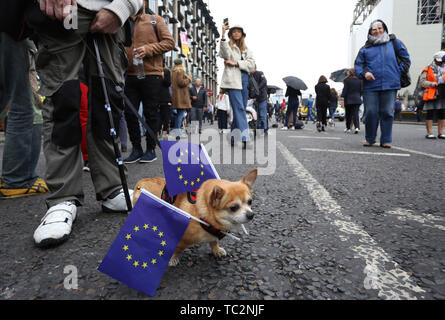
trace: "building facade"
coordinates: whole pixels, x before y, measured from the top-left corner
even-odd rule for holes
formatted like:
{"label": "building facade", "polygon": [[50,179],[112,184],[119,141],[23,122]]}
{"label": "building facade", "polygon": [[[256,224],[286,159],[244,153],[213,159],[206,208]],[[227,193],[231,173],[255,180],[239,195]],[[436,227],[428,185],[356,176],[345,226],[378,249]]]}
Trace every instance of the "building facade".
{"label": "building facade", "polygon": [[175,50],[165,55],[167,67],[172,67],[173,61],[177,58],[183,59],[186,69],[192,74],[194,79],[201,78],[205,87],[213,93],[211,97],[216,97],[216,93],[218,86],[217,74],[218,70],[217,65],[217,40],[220,36],[207,5],[203,0],[146,0],[147,13],[155,13],[163,17],[168,25],[176,44]]}
{"label": "building facade", "polygon": [[394,33],[407,47],[411,57],[412,65],[410,71],[412,82],[411,86],[400,91],[400,94],[407,97],[414,92],[418,78],[423,68],[432,62],[434,53],[435,53],[445,48],[444,33],[444,0],[358,0],[354,15],[353,22],[351,26],[349,58],[350,67],[354,65],[354,62],[359,50],[366,43],[369,28],[372,21],[379,19],[383,20],[387,24],[390,33]]}

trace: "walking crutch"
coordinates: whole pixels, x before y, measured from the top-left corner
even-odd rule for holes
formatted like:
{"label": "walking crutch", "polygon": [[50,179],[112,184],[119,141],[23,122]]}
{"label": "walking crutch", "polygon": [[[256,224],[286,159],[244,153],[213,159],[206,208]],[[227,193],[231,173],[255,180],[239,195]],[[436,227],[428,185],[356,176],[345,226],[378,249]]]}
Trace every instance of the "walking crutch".
{"label": "walking crutch", "polygon": [[119,148],[117,133],[112,115],[111,106],[109,99],[107,88],[105,82],[105,78],[102,65],[100,54],[97,43],[97,40],[93,38],[93,41],[95,49],[99,76],[101,80],[103,90],[105,99],[105,108],[107,112],[110,124],[110,134],[112,138],[117,163],[123,188],[128,210],[130,212],[132,209],[132,205],[128,187],[127,181],[124,170],[124,166],[121,152]]}

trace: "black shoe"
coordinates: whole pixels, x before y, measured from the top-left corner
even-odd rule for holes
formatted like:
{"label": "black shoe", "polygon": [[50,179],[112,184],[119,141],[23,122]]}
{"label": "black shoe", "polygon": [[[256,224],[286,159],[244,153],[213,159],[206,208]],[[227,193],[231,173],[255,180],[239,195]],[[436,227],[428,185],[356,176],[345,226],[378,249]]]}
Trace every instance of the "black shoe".
{"label": "black shoe", "polygon": [[325,132],[325,126],[322,126],[321,129],[322,132]]}
{"label": "black shoe", "polygon": [[157,160],[157,158],[156,154],[154,150],[150,150],[152,151],[147,151],[141,158],[139,161],[141,163],[151,163]]}
{"label": "black shoe", "polygon": [[317,122],[316,127],[318,132],[321,132],[321,127],[320,123]]}
{"label": "black shoe", "polygon": [[129,157],[126,159],[124,159],[124,163],[127,164],[132,164],[137,162],[141,159],[144,154],[142,150],[143,149],[137,149],[133,148],[133,150]]}

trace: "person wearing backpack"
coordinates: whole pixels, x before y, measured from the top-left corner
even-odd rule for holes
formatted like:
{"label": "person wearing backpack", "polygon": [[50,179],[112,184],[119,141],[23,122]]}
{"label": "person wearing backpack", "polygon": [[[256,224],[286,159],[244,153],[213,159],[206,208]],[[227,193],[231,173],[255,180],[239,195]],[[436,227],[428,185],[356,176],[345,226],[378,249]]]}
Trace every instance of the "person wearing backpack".
{"label": "person wearing backpack", "polygon": [[255,65],[255,68],[251,76],[256,83],[258,90],[258,94],[254,97],[258,106],[258,114],[257,129],[263,129],[265,134],[267,134],[268,128],[268,123],[267,100],[268,96],[267,91],[267,80],[263,72],[257,70]]}
{"label": "person wearing backpack", "polygon": [[436,139],[432,132],[434,117],[437,116],[438,120],[438,139],[445,139],[445,135],[443,134],[443,130],[445,123],[445,64],[443,60],[445,57],[445,52],[441,51],[436,53],[433,58],[433,62],[422,71],[420,78],[420,87],[425,88],[423,97],[424,105],[423,110],[427,111],[426,125],[427,131],[426,139]]}
{"label": "person wearing backpack", "polygon": [[376,142],[378,125],[380,124],[381,128],[380,147],[384,148],[391,148],[392,138],[392,132],[394,117],[394,106],[398,90],[407,85],[409,73],[408,73],[411,63],[409,54],[405,45],[392,34],[388,34],[388,29],[385,23],[381,20],[377,20],[371,23],[366,44],[359,52],[355,62],[355,73],[359,79],[364,80],[364,88],[363,97],[365,109],[366,126],[366,140],[362,146],[368,147],[373,146]]}

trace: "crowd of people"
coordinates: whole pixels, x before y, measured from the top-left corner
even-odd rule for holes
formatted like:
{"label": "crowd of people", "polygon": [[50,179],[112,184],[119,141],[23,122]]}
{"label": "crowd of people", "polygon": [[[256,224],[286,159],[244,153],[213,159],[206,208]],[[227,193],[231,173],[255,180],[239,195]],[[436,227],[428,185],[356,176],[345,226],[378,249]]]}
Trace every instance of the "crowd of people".
{"label": "crowd of people", "polygon": [[[193,79],[181,59],[176,59],[171,70],[165,66],[165,54],[175,48],[175,42],[163,17],[146,13],[142,0],[108,1],[100,0],[77,0],[78,29],[65,29],[61,22],[68,14],[61,9],[62,0],[41,0],[39,6],[27,0],[20,0],[0,5],[0,78],[1,82],[0,114],[7,115],[7,121],[0,188],[0,197],[7,199],[49,192],[46,202],[48,208],[34,234],[36,246],[46,247],[60,244],[68,239],[79,208],[83,203],[82,170],[89,170],[97,198],[104,212],[117,213],[128,211],[121,174],[116,163],[150,163],[157,160],[156,147],[160,138],[167,139],[169,134],[178,140],[185,136],[184,128],[192,121],[198,122],[194,132],[201,135],[205,119],[212,125],[216,116],[220,134],[230,127],[230,142],[233,147],[239,142],[243,149],[253,148],[246,111],[249,99],[253,100],[258,114],[255,127],[267,133],[269,128],[270,107],[266,76],[257,69],[252,50],[246,44],[246,32],[241,25],[230,26],[226,20],[222,27],[219,57],[225,61],[219,94],[211,96],[200,78]],[[391,148],[396,92],[401,88],[401,77],[410,64],[409,55],[403,43],[388,33],[386,25],[379,19],[371,25],[367,44],[359,52],[354,68],[348,71],[342,94],[346,111],[346,132],[351,132],[353,124],[357,134],[360,130],[359,109],[363,101],[365,112],[363,119],[366,129],[365,147],[376,144],[377,128],[381,127],[380,147]],[[423,98],[427,113],[428,139],[432,139],[432,121],[435,116],[439,118],[439,138],[444,139],[444,55],[439,53],[421,75],[421,85],[426,88]],[[321,76],[315,88],[316,98],[310,96],[306,103],[308,114],[305,122],[314,121],[319,132],[325,131],[328,124],[333,125],[339,96],[335,89],[329,87],[327,77]],[[288,86],[286,94],[288,101],[274,106],[277,119],[284,122],[283,130],[289,130],[292,115],[292,128],[296,128],[301,91]],[[36,172],[42,141],[46,165],[45,178],[40,178]],[[127,158],[120,160],[120,152],[127,152],[127,133],[133,149]],[[120,150],[115,149],[116,136],[120,137]]]}

